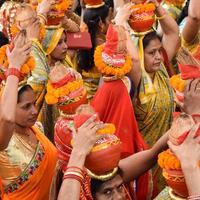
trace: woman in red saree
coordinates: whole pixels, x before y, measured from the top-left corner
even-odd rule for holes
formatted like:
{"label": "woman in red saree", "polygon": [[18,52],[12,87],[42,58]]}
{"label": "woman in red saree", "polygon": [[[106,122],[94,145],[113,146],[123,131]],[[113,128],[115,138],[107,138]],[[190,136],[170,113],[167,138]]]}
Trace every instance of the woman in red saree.
{"label": "woman in red saree", "polygon": [[[123,25],[124,24],[120,24],[115,26],[110,25],[107,32],[106,41],[104,45],[97,47],[94,58],[95,60],[95,64],[98,68],[104,75],[104,83],[98,90],[91,103],[95,110],[99,114],[100,120],[106,123],[107,122],[115,124],[116,128],[116,134],[120,139],[122,143],[121,158],[125,158],[133,154],[143,150],[148,149],[138,130],[137,123],[134,114],[132,103],[129,95],[130,89],[130,82],[129,78],[124,75],[131,71],[132,65],[139,65],[137,54],[135,48],[131,45],[130,38]],[[151,176],[149,172],[144,175],[138,179],[135,190],[137,193],[137,199],[149,199],[152,195],[152,185],[150,182]],[[135,52],[135,56],[131,54],[127,52]],[[129,45],[125,44],[127,39]]]}
{"label": "woman in red saree", "polygon": [[[131,100],[126,87],[123,81],[119,79],[119,80],[108,82],[104,82],[103,84],[97,92],[93,99],[91,104],[95,109],[99,116],[102,121],[112,123],[116,125],[116,134],[120,139],[122,143],[122,151],[121,155],[123,159],[133,154],[143,150],[148,149],[138,130],[137,123],[134,115],[134,111],[132,105]],[[150,186],[151,188],[149,181],[150,173],[146,173],[146,174],[139,178],[137,184],[136,191],[138,187],[137,195],[138,199],[146,199],[145,196],[149,196],[148,190]]]}

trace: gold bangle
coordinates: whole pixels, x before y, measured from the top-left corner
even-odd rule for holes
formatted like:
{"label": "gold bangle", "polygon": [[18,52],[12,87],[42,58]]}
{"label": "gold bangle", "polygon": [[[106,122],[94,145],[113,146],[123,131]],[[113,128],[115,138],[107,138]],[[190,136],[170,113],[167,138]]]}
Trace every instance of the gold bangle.
{"label": "gold bangle", "polygon": [[115,176],[118,170],[118,167],[117,167],[115,168],[114,168],[112,172],[102,175],[97,175],[92,172],[88,169],[87,170],[88,175],[92,178],[95,179],[103,181],[106,181],[110,179]]}
{"label": "gold bangle", "polygon": [[169,195],[171,199],[172,197],[172,200],[186,200],[186,198],[181,198],[183,197],[178,196],[175,194],[174,194],[172,189],[170,187],[169,189]]}
{"label": "gold bangle", "polygon": [[47,24],[47,18],[42,14],[38,14],[36,15],[44,21],[44,24]]}
{"label": "gold bangle", "polygon": [[88,9],[93,9],[101,7],[105,5],[105,2],[100,3],[102,4],[92,5],[90,5],[88,4],[84,6]]}

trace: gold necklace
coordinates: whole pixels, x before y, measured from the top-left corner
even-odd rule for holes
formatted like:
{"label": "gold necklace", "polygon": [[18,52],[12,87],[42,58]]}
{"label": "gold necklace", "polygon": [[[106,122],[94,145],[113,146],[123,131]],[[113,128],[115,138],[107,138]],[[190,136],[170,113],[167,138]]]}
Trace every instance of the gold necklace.
{"label": "gold necklace", "polygon": [[24,146],[28,149],[31,150],[35,149],[38,142],[36,138],[36,142],[31,140],[30,135],[31,137],[31,133],[27,133],[21,134],[15,131],[14,133],[16,137],[23,145]]}

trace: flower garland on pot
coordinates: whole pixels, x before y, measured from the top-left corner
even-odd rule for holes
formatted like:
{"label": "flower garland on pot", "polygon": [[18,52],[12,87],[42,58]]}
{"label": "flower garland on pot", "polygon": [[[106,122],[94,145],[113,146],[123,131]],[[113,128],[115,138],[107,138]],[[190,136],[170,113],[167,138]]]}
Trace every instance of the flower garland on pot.
{"label": "flower garland on pot", "polygon": [[125,62],[123,66],[121,67],[119,67],[107,64],[102,58],[103,48],[104,50],[104,45],[101,45],[96,48],[94,56],[95,65],[98,69],[99,71],[105,75],[112,75],[120,77],[128,73],[131,69],[132,65],[132,61],[130,56],[128,55],[126,55],[125,60]]}
{"label": "flower garland on pot", "polygon": [[127,74],[131,69],[132,67],[132,60],[130,56],[129,56],[127,52],[125,39],[126,37],[123,27],[119,26],[110,25],[108,29],[106,37],[106,41],[104,44],[97,46],[94,55],[94,59],[95,65],[100,72],[106,77],[116,77],[120,78]]}
{"label": "flower garland on pot", "polygon": [[[186,197],[188,196],[188,192],[187,187],[185,181],[184,175],[181,168],[181,164],[176,155],[169,149],[159,154],[158,158],[158,162],[159,166],[163,169],[163,175],[167,183],[172,189],[176,194],[182,197]],[[173,122],[172,126],[169,131],[169,140],[175,145],[179,145],[184,141],[192,127],[194,126],[195,122],[192,116],[183,113],[176,117]],[[200,130],[198,130],[196,134],[198,135],[200,134]],[[199,168],[200,166],[200,161],[199,163]]]}
{"label": "flower garland on pot", "polygon": [[129,24],[133,31],[134,31],[137,33],[145,33],[150,30],[155,21],[155,14],[154,12],[156,8],[154,4],[152,3],[145,3],[143,4],[136,4],[132,6],[132,13],[129,19]]}
{"label": "flower garland on pot", "polygon": [[82,104],[87,102],[86,95],[87,97],[86,90],[84,87],[82,78],[80,74],[73,69],[69,68],[66,68],[62,63],[58,62],[57,62],[54,67],[51,71],[49,75],[49,80],[47,84],[47,92],[45,96],[46,103],[52,105],[56,103],[60,111],[62,111],[66,114],[74,114],[77,107]]}

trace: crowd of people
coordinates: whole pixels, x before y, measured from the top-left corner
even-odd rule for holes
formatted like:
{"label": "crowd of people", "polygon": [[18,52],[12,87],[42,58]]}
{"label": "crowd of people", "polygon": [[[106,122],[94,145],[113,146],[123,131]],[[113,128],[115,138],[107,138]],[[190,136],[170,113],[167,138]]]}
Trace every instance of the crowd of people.
{"label": "crowd of people", "polygon": [[[0,199],[5,200],[109,200],[172,200],[177,199],[200,200],[200,63],[200,43],[199,39],[200,25],[200,5],[198,0],[98,0],[16,0],[10,1],[0,1],[0,190]],[[163,168],[160,161],[164,151],[168,152],[176,158],[164,161]],[[134,29],[132,18],[138,14],[139,18]],[[140,27],[150,24],[153,18],[153,23],[146,29]],[[170,178],[170,182],[166,177],[166,172]],[[182,182],[186,185],[183,190]],[[153,17],[148,16],[153,13]]]}

